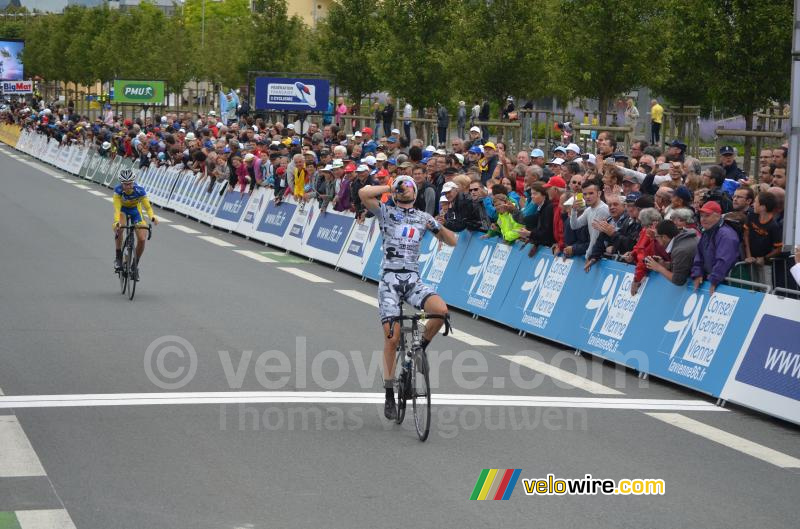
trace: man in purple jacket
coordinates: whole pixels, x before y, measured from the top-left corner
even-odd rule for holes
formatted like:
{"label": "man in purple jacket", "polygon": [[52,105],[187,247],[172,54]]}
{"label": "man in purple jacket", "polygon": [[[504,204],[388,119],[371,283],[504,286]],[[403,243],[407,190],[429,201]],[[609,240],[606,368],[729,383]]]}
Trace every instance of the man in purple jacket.
{"label": "man in purple jacket", "polygon": [[695,291],[707,279],[711,284],[709,291],[713,294],[718,284],[723,281],[740,257],[740,242],[738,234],[722,220],[722,211],[720,206],[717,202],[709,201],[699,209],[700,221],[703,232],[697,247],[697,252],[694,259],[691,271]]}

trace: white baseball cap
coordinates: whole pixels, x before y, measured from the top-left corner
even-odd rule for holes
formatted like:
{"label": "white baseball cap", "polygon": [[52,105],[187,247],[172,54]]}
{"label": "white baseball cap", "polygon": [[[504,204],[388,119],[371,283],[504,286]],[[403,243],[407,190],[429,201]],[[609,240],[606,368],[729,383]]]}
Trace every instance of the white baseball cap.
{"label": "white baseball cap", "polygon": [[288,124],[286,128],[289,130],[295,130],[295,128],[294,124]]}
{"label": "white baseball cap", "polygon": [[548,165],[562,165],[564,162],[564,160],[560,158],[556,157],[557,158],[554,158],[548,162]]}
{"label": "white baseball cap", "polygon": [[212,110],[208,112],[208,116],[216,116],[216,112]]}
{"label": "white baseball cap", "polygon": [[570,143],[566,148],[567,151],[571,151],[580,154],[581,151],[579,146],[578,145],[574,143]]}
{"label": "white baseball cap", "polygon": [[324,171],[328,172],[332,171],[333,167],[333,165],[331,164],[327,164],[327,165],[320,170],[320,171]]}
{"label": "white baseball cap", "polygon": [[196,137],[194,133],[193,132],[189,132],[188,134],[187,132],[185,139],[188,141],[192,141],[196,139]]}
{"label": "white baseball cap", "polygon": [[459,162],[459,163],[463,165],[464,161],[464,157],[463,155],[459,153],[455,153],[454,155]]}
{"label": "white baseball cap", "polygon": [[400,134],[400,130],[395,128],[391,130],[391,134]]}
{"label": "white baseball cap", "polygon": [[442,193],[446,193],[452,190],[457,189],[458,189],[458,184],[455,184],[457,183],[450,181],[452,182],[446,182],[443,187],[442,189]]}
{"label": "white baseball cap", "polygon": [[481,129],[477,126],[472,126],[469,131],[471,132],[475,132],[480,134],[481,133]]}
{"label": "white baseball cap", "polygon": [[362,164],[365,164],[369,166],[374,166],[376,163],[376,157],[371,155],[368,155],[360,160]]}
{"label": "white baseball cap", "polygon": [[364,164],[357,165],[356,172],[366,172],[370,170],[368,166]]}
{"label": "white baseball cap", "polygon": [[353,135],[353,137],[362,137],[362,135],[361,131],[356,131]]}
{"label": "white baseball cap", "polygon": [[344,166],[344,162],[340,159],[333,159],[332,162],[331,167],[332,169],[345,167]]}
{"label": "white baseball cap", "polygon": [[379,152],[375,157],[377,161],[385,161],[388,159],[387,155],[383,152]]}
{"label": "white baseball cap", "polygon": [[589,153],[586,160],[587,163],[596,164],[596,156],[593,154]]}

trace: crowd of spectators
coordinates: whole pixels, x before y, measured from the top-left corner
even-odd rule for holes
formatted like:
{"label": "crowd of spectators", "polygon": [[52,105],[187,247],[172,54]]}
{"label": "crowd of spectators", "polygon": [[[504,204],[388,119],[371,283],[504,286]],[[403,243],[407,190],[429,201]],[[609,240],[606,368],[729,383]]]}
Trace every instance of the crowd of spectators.
{"label": "crowd of spectators", "polygon": [[300,202],[318,200],[322,208],[354,212],[360,221],[368,215],[357,194],[364,185],[389,184],[398,175],[411,175],[419,186],[416,207],[431,214],[452,231],[474,230],[510,243],[518,241],[530,246],[530,256],[543,247],[564,259],[585,256],[585,271],[602,259],[615,259],[635,265],[634,295],[649,272],[660,274],[677,285],[708,281],[713,291],[739,262],[751,268],[750,279],[774,284],[770,261],[780,256],[788,146],[760,151],[758,180],[750,179],[737,165],[735,148],[722,146],[717,164],[703,167],[699,160],[686,155],[686,144],[674,138],[664,153],[644,140],[634,140],[628,153],[619,149],[615,135],[603,131],[597,136],[595,152],[583,152],[575,142],[557,146],[547,155],[540,148],[511,154],[502,141],[489,141],[487,128],[469,124],[485,110],[476,103],[467,119],[467,107],[461,103],[458,118],[464,137],[441,135],[439,144],[426,146],[421,139],[412,139],[407,106],[399,110],[404,130],[393,128],[395,110],[392,104],[373,108],[375,124],[348,135],[339,128],[347,110],[341,99],[322,123],[310,120],[299,127],[238,111],[236,119],[219,119],[216,114],[171,113],[136,119],[121,119],[107,106],[95,120],[76,114],[70,105],[47,108],[40,102],[7,105],[1,119],[44,133],[62,143],[87,145],[103,156],[132,158],[139,167],[155,165],[180,166],[191,170],[213,190],[215,182],[227,182],[228,192],[247,192],[259,187],[273,187],[277,202],[289,196]]}

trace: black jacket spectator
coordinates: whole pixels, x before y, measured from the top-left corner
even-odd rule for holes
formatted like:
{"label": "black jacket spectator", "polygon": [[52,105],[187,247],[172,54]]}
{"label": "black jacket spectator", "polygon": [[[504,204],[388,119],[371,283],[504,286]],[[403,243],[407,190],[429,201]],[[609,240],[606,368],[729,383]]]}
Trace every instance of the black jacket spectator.
{"label": "black jacket spectator", "polygon": [[454,201],[451,202],[449,208],[444,217],[444,226],[450,230],[455,232],[459,232],[466,229],[473,230],[479,230],[481,226],[480,218],[474,207],[473,202],[467,194],[459,192]]}
{"label": "black jacket spectator", "polygon": [[[616,223],[616,230],[613,235],[609,236],[602,232],[599,234],[598,238],[590,252],[589,258],[597,260],[602,259],[608,247],[613,247],[613,254],[623,254],[632,250],[639,238],[641,231],[641,226],[638,220],[632,218],[624,213]],[[610,216],[606,221],[610,223],[614,220]]]}
{"label": "black jacket spectator", "polygon": [[532,232],[528,241],[535,245],[551,247],[555,242],[553,230],[553,205],[549,199],[545,198],[536,215],[531,217],[536,221],[529,224],[530,217],[526,217],[526,227]]}

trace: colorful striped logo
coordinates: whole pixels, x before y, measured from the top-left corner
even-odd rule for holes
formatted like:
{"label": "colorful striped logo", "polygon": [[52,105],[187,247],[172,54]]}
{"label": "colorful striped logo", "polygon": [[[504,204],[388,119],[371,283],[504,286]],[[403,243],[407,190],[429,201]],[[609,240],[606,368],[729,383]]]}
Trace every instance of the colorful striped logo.
{"label": "colorful striped logo", "polygon": [[470,497],[470,500],[506,500],[510,499],[522,469],[483,469],[477,481]]}

